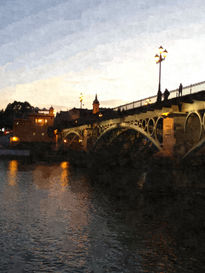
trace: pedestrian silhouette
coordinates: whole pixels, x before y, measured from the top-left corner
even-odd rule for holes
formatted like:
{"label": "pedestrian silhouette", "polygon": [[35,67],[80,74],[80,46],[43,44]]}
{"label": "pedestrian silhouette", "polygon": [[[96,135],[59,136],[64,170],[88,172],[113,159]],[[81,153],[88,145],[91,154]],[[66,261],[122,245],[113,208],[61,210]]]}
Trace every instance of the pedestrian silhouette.
{"label": "pedestrian silhouette", "polygon": [[183,88],[182,83],[180,83],[179,88],[179,96],[182,96],[182,90]]}
{"label": "pedestrian silhouette", "polygon": [[164,96],[164,101],[167,101],[170,94],[171,93],[167,90],[169,89],[165,89]]}

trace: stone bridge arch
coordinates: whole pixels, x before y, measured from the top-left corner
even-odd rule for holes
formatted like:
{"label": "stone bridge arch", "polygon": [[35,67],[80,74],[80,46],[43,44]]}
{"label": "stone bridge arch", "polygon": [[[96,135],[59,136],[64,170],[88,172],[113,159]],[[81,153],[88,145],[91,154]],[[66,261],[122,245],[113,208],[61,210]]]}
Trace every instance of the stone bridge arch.
{"label": "stone bridge arch", "polygon": [[159,151],[162,149],[160,143],[153,138],[152,135],[147,132],[141,127],[131,124],[123,123],[119,123],[121,124],[115,124],[104,130],[103,129],[101,133],[98,137],[95,142],[93,146],[93,150],[95,150],[98,143],[102,137],[106,135],[109,131],[111,131],[115,129],[125,129],[130,130],[130,129],[142,134],[145,137],[150,140]]}
{"label": "stone bridge arch", "polygon": [[70,130],[66,132],[63,134],[63,139],[66,139],[69,135],[73,134],[77,135],[80,139],[82,139],[82,135],[77,131],[73,130]]}
{"label": "stone bridge arch", "polygon": [[82,150],[83,138],[80,132],[76,130],[69,130],[65,132],[64,132],[62,140],[62,144],[64,145],[64,148],[74,150]]}

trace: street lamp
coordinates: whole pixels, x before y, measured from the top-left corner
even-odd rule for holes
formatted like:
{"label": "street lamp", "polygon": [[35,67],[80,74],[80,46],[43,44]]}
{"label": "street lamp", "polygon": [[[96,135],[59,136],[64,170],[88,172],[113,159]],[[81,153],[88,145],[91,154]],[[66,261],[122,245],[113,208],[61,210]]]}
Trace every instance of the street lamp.
{"label": "street lamp", "polygon": [[159,84],[157,96],[157,102],[160,102],[161,100],[162,93],[161,92],[161,62],[165,60],[166,57],[168,52],[167,52],[166,48],[165,51],[161,45],[159,48],[159,54],[157,54],[156,53],[155,58],[157,65],[159,62]]}

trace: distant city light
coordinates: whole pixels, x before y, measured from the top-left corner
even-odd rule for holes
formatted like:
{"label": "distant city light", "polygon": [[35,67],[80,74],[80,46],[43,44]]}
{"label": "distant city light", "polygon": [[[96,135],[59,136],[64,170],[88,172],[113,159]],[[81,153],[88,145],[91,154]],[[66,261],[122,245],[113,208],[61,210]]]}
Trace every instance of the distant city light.
{"label": "distant city light", "polygon": [[13,142],[18,142],[20,139],[18,137],[14,136],[10,138],[10,141]]}
{"label": "distant city light", "polygon": [[147,105],[151,103],[151,101],[152,100],[148,99],[145,101],[145,105]]}

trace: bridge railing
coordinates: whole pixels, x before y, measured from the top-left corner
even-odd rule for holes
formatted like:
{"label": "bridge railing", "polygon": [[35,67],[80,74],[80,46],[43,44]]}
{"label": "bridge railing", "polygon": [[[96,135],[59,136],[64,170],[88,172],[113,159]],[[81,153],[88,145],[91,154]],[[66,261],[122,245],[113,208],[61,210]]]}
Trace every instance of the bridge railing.
{"label": "bridge railing", "polygon": [[[112,109],[116,111],[120,110],[120,111],[133,109],[136,108],[150,104],[152,104],[156,102],[157,98],[157,96],[152,96],[150,97],[136,101],[126,104],[118,106],[119,107],[115,107]],[[205,90],[205,81],[204,81],[202,82],[201,82],[190,85],[183,87],[182,94],[183,96],[186,95],[195,93],[200,91]],[[169,99],[179,96],[178,91],[178,89],[175,89],[170,91]]]}

